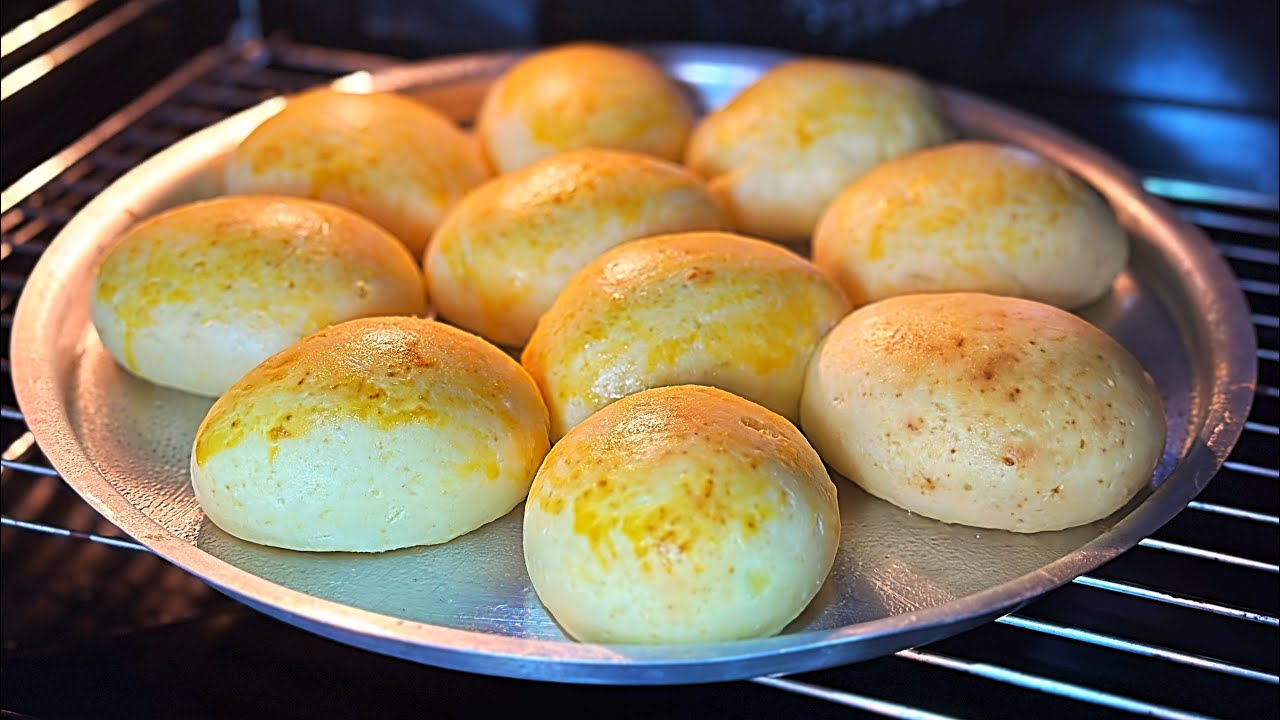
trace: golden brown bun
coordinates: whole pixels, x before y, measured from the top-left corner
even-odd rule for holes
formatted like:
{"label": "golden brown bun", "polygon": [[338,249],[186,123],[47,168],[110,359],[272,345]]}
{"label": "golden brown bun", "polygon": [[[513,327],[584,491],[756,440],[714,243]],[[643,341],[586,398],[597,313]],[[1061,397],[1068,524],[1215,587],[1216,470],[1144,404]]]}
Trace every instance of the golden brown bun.
{"label": "golden brown bun", "polygon": [[979,294],[932,294],[894,297],[857,310],[832,330],[813,356],[806,380],[801,412],[804,431],[829,465],[873,494],[910,511],[947,522],[1025,532],[1063,529],[1105,518],[1126,504],[1149,481],[1165,445],[1166,425],[1160,395],[1151,377],[1119,343],[1082,319],[1051,306],[1027,300]]}
{"label": "golden brown bun", "polygon": [[477,136],[490,163],[500,173],[508,172],[560,151],[592,146],[630,150],[678,162],[694,120],[690,104],[673,80],[648,58],[629,50],[596,43],[572,43],[534,53],[509,68],[488,90],[477,119]]}
{"label": "golden brown bun", "polygon": [[722,210],[699,179],[683,167],[649,156],[629,152],[591,148],[558,154],[493,180],[470,193],[451,211],[434,237],[424,265],[433,301],[443,317],[496,343],[518,348],[526,343],[539,317],[545,313],[573,274],[604,251],[623,242],[645,236],[691,230],[717,230],[725,226]]}
{"label": "golden brown bun", "polygon": [[691,134],[684,162],[709,180],[710,188],[724,200],[736,230],[787,242],[809,238],[825,206],[854,179],[878,163],[905,152],[944,141],[951,135],[939,103],[928,85],[906,72],[848,61],[808,59],[785,63],[766,73],[723,108],[706,116]]}
{"label": "golden brown bun", "polygon": [[1030,151],[990,142],[966,141],[914,152],[878,165],[853,183],[827,209],[813,239],[814,262],[836,280],[856,305],[904,293],[973,291],[1023,297],[1067,308],[1079,307],[1103,296],[1128,259],[1128,240],[1111,209],[1099,195],[1065,169]]}
{"label": "golden brown bun", "polygon": [[579,422],[615,400],[647,388],[688,383],[716,386],[742,396],[795,420],[807,359],[822,336],[849,310],[843,294],[808,261],[777,245],[728,233],[696,232],[652,237],[626,243],[606,252],[575,275],[537,326],[521,359],[543,392],[551,414],[553,438],[558,438]]}
{"label": "golden brown bun", "polygon": [[420,259],[430,237],[445,213],[462,195],[490,175],[474,141],[441,114],[423,104],[392,93],[352,94],[325,88],[291,97],[281,112],[262,123],[232,152],[225,169],[226,190],[232,194],[273,193],[321,199],[352,209],[379,223],[402,241],[415,257]]}
{"label": "golden brown bun", "polygon": [[267,196],[231,196],[184,205],[148,219],[130,229],[105,256],[95,278],[91,304],[92,320],[105,347],[126,370],[155,383],[202,395],[217,396],[258,363],[302,337],[338,322],[371,315],[421,314],[426,306],[418,265],[396,238],[369,220],[341,207],[300,198]]}
{"label": "golden brown bun", "polygon": [[795,427],[781,417],[737,396],[708,387],[681,386],[648,390],[618,401],[578,426],[556,445],[537,474],[524,515],[524,553],[533,585],[543,603],[571,636],[586,641],[614,643],[664,643],[725,641],[776,634],[810,603],[832,567],[841,532],[835,488],[818,456]]}
{"label": "golden brown bun", "polygon": [[415,318],[370,318],[343,323],[306,338],[257,366],[216,402],[198,430],[190,466],[196,496],[207,516],[225,531],[252,542],[300,550],[372,552],[445,542],[506,514],[524,498],[548,446],[546,409],[531,379],[508,355],[474,335],[433,321]]}

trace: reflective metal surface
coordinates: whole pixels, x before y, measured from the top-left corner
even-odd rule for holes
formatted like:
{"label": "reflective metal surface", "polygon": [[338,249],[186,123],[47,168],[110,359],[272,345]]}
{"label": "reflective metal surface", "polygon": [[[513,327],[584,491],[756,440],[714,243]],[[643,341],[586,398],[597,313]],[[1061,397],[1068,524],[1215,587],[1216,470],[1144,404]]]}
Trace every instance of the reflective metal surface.
{"label": "reflective metal surface", "polygon": [[[1101,564],[1137,543],[1183,508],[1212,477],[1242,429],[1254,388],[1255,341],[1244,301],[1225,265],[1201,234],[1143,191],[1128,172],[1094,150],[1034,120],[960,92],[946,92],[947,107],[966,135],[1001,138],[1035,149],[1074,169],[1108,197],[1133,236],[1134,255],[1109,296],[1081,313],[1123,342],[1157,379],[1168,411],[1169,441],[1151,488],[1114,517],[1089,526],[1031,536],[952,526],[913,516],[838,480],[845,531],[834,571],[812,605],[778,637],[724,644],[651,647],[590,645],[569,641],[541,607],[525,574],[519,542],[521,510],[448,544],[375,555],[309,554],[272,549],[233,539],[204,519],[190,491],[187,467],[190,440],[210,401],[149,385],[126,374],[108,358],[89,322],[87,296],[96,263],[113,239],[140,216],[218,192],[216,166],[240,138],[281,106],[276,99],[202,131],[143,163],[90,203],[45,252],[21,299],[13,332],[13,371],[18,398],[35,437],[65,479],[96,509],[147,547],[249,605],[301,627],[350,644],[422,662],[482,673],[575,682],[654,684],[723,680],[825,667],[872,657],[944,637],[989,620]],[[474,112],[486,86],[516,55],[486,54],[413,65],[344,79],[346,85],[409,92],[463,121]],[[708,108],[719,104],[780,58],[780,53],[714,46],[668,46],[646,48]]]}

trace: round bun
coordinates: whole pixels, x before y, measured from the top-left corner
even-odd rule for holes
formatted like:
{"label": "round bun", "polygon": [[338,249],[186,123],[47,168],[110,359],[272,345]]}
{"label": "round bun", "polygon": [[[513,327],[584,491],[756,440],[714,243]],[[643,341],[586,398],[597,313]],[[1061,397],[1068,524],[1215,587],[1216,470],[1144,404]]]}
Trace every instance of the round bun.
{"label": "round bun", "polygon": [[536,52],[512,66],[491,86],[483,101],[477,121],[477,136],[491,165],[502,174],[557,152],[590,146],[631,150],[678,162],[693,121],[692,107],[673,80],[645,56],[619,48],[593,43],[574,43]]}
{"label": "round bun", "polygon": [[420,272],[413,258],[395,238],[373,222],[341,207],[293,197],[231,196],[183,205],[141,222],[128,231],[103,259],[96,274],[91,299],[91,318],[105,347],[124,368],[150,382],[202,395],[217,396],[258,363],[306,335],[338,322],[372,315],[421,314],[426,308]]}
{"label": "round bun", "polygon": [[752,402],[710,387],[680,386],[649,390],[621,400],[582,423],[556,445],[537,474],[524,514],[524,553],[530,577],[540,600],[568,633],[579,640],[612,643],[668,643],[725,641],[776,634],[812,601],[832,567],[841,531],[835,488],[816,452],[790,422]]}
{"label": "round bun", "polygon": [[425,270],[433,301],[443,318],[503,345],[518,347],[526,343],[539,317],[546,312],[573,274],[604,251],[622,242],[646,236],[692,230],[716,230],[726,226],[720,206],[695,175],[674,163],[635,153],[592,148],[560,153],[493,180],[472,192],[447,216],[428,249]]}
{"label": "round bun", "polygon": [[476,336],[430,320],[414,318],[370,318],[343,323],[306,338],[257,366],[215,403],[197,432],[190,465],[195,494],[206,515],[223,530],[251,542],[299,550],[374,552],[447,541],[504,515],[523,499],[549,446],[546,409],[531,379],[509,356]]}
{"label": "round bun", "polygon": [[828,207],[813,237],[813,261],[839,283],[856,306],[903,293],[973,291],[1023,297],[1067,308],[1079,307],[1103,296],[1128,260],[1128,238],[1107,203],[1088,186],[1065,169],[1031,151],[989,142],[965,141],[915,152],[880,164],[853,183]]}
{"label": "round bun", "polygon": [[444,214],[462,195],[490,175],[473,140],[437,111],[411,99],[391,93],[351,94],[326,88],[307,92],[289,99],[283,110],[253,130],[229,156],[224,174],[227,192],[235,194],[272,193],[320,199],[347,207],[374,220],[395,235],[419,259]]}
{"label": "round bun", "polygon": [[905,152],[944,141],[951,135],[936,97],[924,82],[904,72],[853,62],[811,59],[788,62],[766,73],[724,107],[704,118],[691,135],[684,162],[709,180],[712,190],[721,196],[738,231],[788,242],[808,238],[826,205],[853,180],[878,163]]}
{"label": "round bun", "polygon": [[1124,348],[1104,332],[1068,312],[1034,301],[980,294],[933,294],[896,297],[869,305],[849,315],[824,340],[809,365],[801,411],[805,433],[829,465],[871,493],[912,512],[951,523],[1024,532],[1055,530],[1096,521],[1118,510],[1149,482],[1165,445],[1166,424],[1159,392],[1151,378]]}
{"label": "round bun", "polygon": [[651,237],[626,243],[606,252],[575,275],[538,324],[523,354],[522,361],[542,390],[551,414],[553,438],[558,438],[593,413],[615,400],[647,388],[689,383],[714,386],[733,392],[796,421],[806,361],[822,336],[849,310],[841,291],[806,260],[777,245],[727,233],[701,232]]}

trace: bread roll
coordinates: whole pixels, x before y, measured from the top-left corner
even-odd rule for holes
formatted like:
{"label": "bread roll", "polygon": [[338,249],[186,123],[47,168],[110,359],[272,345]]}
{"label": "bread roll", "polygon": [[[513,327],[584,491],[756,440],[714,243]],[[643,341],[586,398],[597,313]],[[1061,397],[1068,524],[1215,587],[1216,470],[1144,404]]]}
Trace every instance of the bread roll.
{"label": "bread roll", "polygon": [[232,152],[225,169],[225,188],[232,194],[273,193],[321,199],[352,209],[374,220],[400,239],[418,260],[443,215],[464,193],[488,177],[488,170],[473,140],[443,115],[419,102],[392,93],[352,94],[325,88],[291,97],[281,112],[262,123]]}
{"label": "bread roll", "polygon": [[548,446],[546,410],[534,384],[513,359],[476,336],[433,321],[415,318],[369,318],[344,323],[303,339],[252,370],[215,403],[198,430],[190,463],[195,495],[207,516],[223,530],[251,542],[299,550],[373,552],[448,541],[502,516],[523,500]]}
{"label": "bread roll", "polygon": [[500,173],[509,172],[557,152],[590,146],[631,150],[678,162],[693,121],[692,107],[676,84],[654,62],[635,52],[596,43],[574,43],[536,52],[512,66],[491,86],[484,99],[477,119],[477,136],[490,163]]}
{"label": "bread roll", "polygon": [[820,338],[849,310],[843,294],[808,261],[776,245],[728,233],[698,232],[653,237],[625,243],[605,253],[576,274],[537,325],[521,359],[543,392],[551,414],[552,436],[556,439],[597,410],[618,399],[647,388],[686,383],[710,385],[734,392],[790,419],[797,419],[801,387],[808,358]]}
{"label": "bread roll", "polygon": [[856,306],[895,295],[925,292],[977,291],[1023,297],[1067,308],[1081,307],[1105,294],[1128,260],[1128,241],[1112,210],[1095,191],[1062,167],[1030,151],[990,142],[964,141],[903,155],[869,171],[842,193],[825,212],[813,239],[813,261],[839,283]]}
{"label": "bread roll", "polygon": [[447,217],[432,241],[424,266],[433,301],[444,318],[500,344],[518,348],[526,343],[539,317],[547,310],[573,274],[609,247],[644,236],[691,230],[717,230],[725,226],[722,210],[697,177],[677,164],[635,153],[591,148],[557,154],[491,181],[469,194]]}
{"label": "bread roll", "polygon": [[901,295],[854,311],[827,336],[809,364],[801,410],[804,431],[827,463],[866,490],[912,512],[951,523],[1024,532],[1053,531],[1109,517],[1149,482],[1165,445],[1166,425],[1160,395],[1151,377],[1122,346],[1105,333],[1070,313],[1033,301],[980,294]]}
{"label": "bread roll", "polygon": [[835,489],[821,461],[804,437],[786,419],[739,397],[708,387],[681,386],[649,390],[618,401],[578,426],[554,447],[535,479],[524,515],[524,555],[538,597],[570,635],[584,641],[615,643],[668,643],[725,641],[776,634],[811,602],[832,567],[841,532]]}
{"label": "bread roll", "polygon": [[825,206],[849,183],[876,164],[905,152],[944,141],[951,135],[937,99],[927,85],[910,74],[873,65],[825,59],[807,59],[785,63],[768,72],[721,109],[706,116],[691,134],[684,162],[704,177],[729,208],[732,222],[739,231],[783,241],[807,240]]}
{"label": "bread roll", "polygon": [[106,349],[125,369],[151,382],[201,395],[216,396],[260,362],[304,336],[341,321],[364,316],[423,313],[426,307],[421,277],[414,259],[394,237],[368,219],[334,205],[292,197],[234,196],[187,204],[146,220],[130,229],[100,262],[91,297],[91,318]]}

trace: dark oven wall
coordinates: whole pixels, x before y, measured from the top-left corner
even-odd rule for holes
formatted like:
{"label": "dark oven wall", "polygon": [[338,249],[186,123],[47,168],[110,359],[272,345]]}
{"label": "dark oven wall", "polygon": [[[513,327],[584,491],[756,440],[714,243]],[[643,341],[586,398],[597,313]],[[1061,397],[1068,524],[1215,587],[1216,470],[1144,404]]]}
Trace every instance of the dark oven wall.
{"label": "dark oven wall", "polygon": [[[864,58],[909,67],[935,80],[979,91],[1043,116],[1110,150],[1147,175],[1188,179],[1275,196],[1280,185],[1277,175],[1277,4],[1260,0],[1220,0],[1211,3],[1176,0],[749,0],[707,0],[604,3],[593,0],[463,0],[433,4],[406,0],[365,0],[337,3],[320,0],[263,0],[260,13],[266,34],[283,34],[299,42],[411,58],[593,38],[615,41],[682,41],[740,43]],[[226,39],[240,10],[236,2],[154,2],[141,22],[96,44],[4,102],[0,186],[6,187],[36,164],[60,150],[199,51]],[[137,5],[123,0],[100,0],[54,33],[71,38],[94,21]],[[4,2],[0,30],[6,32],[50,2]],[[0,69],[7,75],[39,50],[33,46],[0,58]]]}

